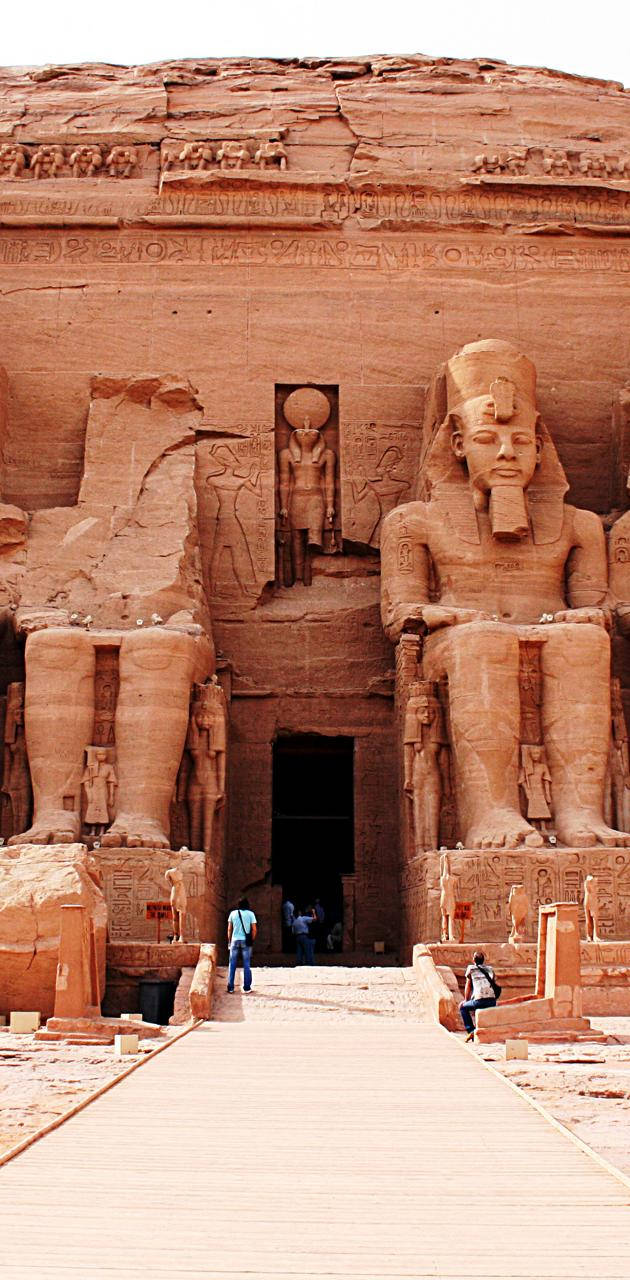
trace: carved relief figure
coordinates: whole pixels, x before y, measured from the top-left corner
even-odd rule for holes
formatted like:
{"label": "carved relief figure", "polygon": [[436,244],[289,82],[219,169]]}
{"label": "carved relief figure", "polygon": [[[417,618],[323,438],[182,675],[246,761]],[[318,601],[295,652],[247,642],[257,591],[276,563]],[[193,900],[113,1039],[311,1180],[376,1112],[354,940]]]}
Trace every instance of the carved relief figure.
{"label": "carved relief figure", "polygon": [[50,145],[42,145],[31,155],[31,168],[35,179],[55,178],[65,165],[65,158],[63,150],[60,146]]}
{"label": "carved relief figure", "polygon": [[508,902],[508,907],[512,923],[511,931],[509,937],[509,942],[514,945],[526,942],[526,933],[527,919],[529,912],[529,898],[524,885],[520,883],[511,885]]}
{"label": "carved relief figure", "polygon": [[370,530],[366,530],[364,540],[372,546],[379,546],[382,519],[401,502],[410,485],[406,477],[397,473],[397,468],[402,459],[402,451],[396,446],[389,446],[383,453],[372,476],[360,476],[351,480],[352,496],[356,507],[373,495],[378,503],[378,514]]}
{"label": "carved relief figure", "polygon": [[396,642],[404,630],[426,629],[422,674],[432,682],[448,676],[450,723],[460,826],[466,847],[539,846],[544,838],[519,811],[519,640],[541,639],[542,735],[549,770],[557,836],[565,845],[579,847],[630,843],[630,836],[607,826],[602,813],[610,742],[610,646],[602,607],[607,588],[604,535],[597,515],[565,504],[566,479],[554,447],[536,408],[535,367],[509,343],[493,340],[472,343],[449,361],[446,370],[447,412],[427,455],[424,477],[428,501],[405,504],[384,520],[382,544],[382,616],[387,635]]}
{"label": "carved relief figure", "polygon": [[287,155],[285,147],[279,139],[273,137],[261,143],[254,155],[254,163],[264,169],[269,165],[276,165],[282,170],[286,169],[287,165]]}
{"label": "carved relief figure", "polygon": [[584,883],[584,905],[587,941],[599,942],[599,902],[598,881],[594,875],[586,875]]}
{"label": "carved relief figure", "polygon": [[459,878],[451,873],[449,855],[443,852],[440,859],[440,900],[441,942],[453,941],[455,937],[455,918],[456,898]]}
{"label": "carved relief figure", "polygon": [[184,943],[184,924],[187,907],[187,896],[183,872],[178,866],[168,868],[165,874],[165,881],[171,885],[170,899],[172,920],[174,934],[173,942]]}
{"label": "carved relief figure", "polygon": [[415,850],[437,849],[439,841],[440,808],[443,788],[442,770],[446,744],[446,737],[441,708],[429,681],[414,681],[411,686],[405,716],[404,739],[404,789],[412,804]]}
{"label": "carved relief figure", "polygon": [[214,150],[210,144],[206,142],[192,142],[186,144],[179,155],[179,160],[187,169],[194,170],[205,170],[212,167],[214,159]]}
{"label": "carved relief figure", "polygon": [[246,146],[241,142],[237,140],[228,140],[223,142],[217,151],[216,157],[222,169],[240,169],[249,162],[251,158],[250,153]]}
{"label": "carved relief figure", "polygon": [[281,525],[290,529],[292,581],[301,580],[308,586],[312,579],[310,555],[312,548],[322,549],[325,523],[332,529],[335,511],[336,454],[327,446],[321,430],[330,417],[330,405],[326,396],[316,389],[304,387],[291,393],[284,402],[283,413],[288,423],[293,427],[288,446],[279,452],[279,500]]}
{"label": "carved relief figure", "polygon": [[26,166],[26,153],[24,148],[18,145],[5,143],[0,146],[0,175],[16,178],[21,176]]}
{"label": "carved relief figure", "polygon": [[24,701],[25,687],[23,682],[8,684],[4,740],[4,767],[2,792],[9,798],[12,814],[12,833],[17,834],[24,832],[30,819],[32,800],[32,793],[24,727]]}
{"label": "carved relief figure", "polygon": [[180,784],[185,791],[188,805],[191,848],[211,854],[214,818],[216,811],[225,801],[226,739],[227,710],[224,693],[214,676],[211,683],[194,687],[186,745],[186,751],[191,763],[190,769],[184,769]]}
{"label": "carved relief figure", "polygon": [[247,463],[240,460],[228,444],[217,444],[211,451],[209,459],[207,484],[212,486],[218,501],[218,507],[209,576],[213,594],[222,594],[222,574],[227,560],[240,591],[247,594],[258,594],[254,565],[246,534],[237,511],[237,500],[243,489],[261,498],[262,492],[259,468],[255,460]]}
{"label": "carved relief figure", "polygon": [[551,775],[546,761],[544,748],[540,746],[523,745],[521,749],[521,768],[519,774],[519,782],[523,789],[526,800],[526,817],[532,822],[539,821],[545,823],[551,819]]}
{"label": "carved relief figure", "polygon": [[76,148],[71,152],[69,159],[70,166],[74,177],[93,176],[101,167],[103,162],[102,153],[100,147],[93,145],[84,145]]}
{"label": "carved relief figure", "polygon": [[98,835],[108,826],[112,818],[117,782],[115,769],[108,759],[107,749],[103,747],[89,746],[86,750],[86,767],[82,778],[82,782],[87,802],[87,806],[84,819],[86,827],[90,828],[93,835]]}
{"label": "carved relief figure", "polygon": [[117,145],[112,147],[107,156],[105,163],[111,177],[126,178],[131,176],[133,171],[137,164],[138,159],[136,150],[132,147]]}

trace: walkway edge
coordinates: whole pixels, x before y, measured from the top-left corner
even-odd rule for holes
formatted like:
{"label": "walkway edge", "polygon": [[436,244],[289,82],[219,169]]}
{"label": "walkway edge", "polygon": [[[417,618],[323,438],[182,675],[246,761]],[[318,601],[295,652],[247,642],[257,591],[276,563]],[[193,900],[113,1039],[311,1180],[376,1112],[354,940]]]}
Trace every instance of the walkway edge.
{"label": "walkway edge", "polygon": [[201,1025],[201,1020],[196,1020],[148,1053],[143,1053],[142,1057],[84,1097],[68,1110],[45,1125],[0,1155],[0,1168],[80,1112],[119,1083]]}
{"label": "walkway edge", "polygon": [[[489,1061],[481,1057],[463,1041],[456,1039],[457,1045],[482,1067],[488,1070],[536,1111],[555,1129],[569,1140],[603,1169],[617,1179],[630,1191],[630,1177],[607,1160],[586,1143],[570,1129],[550,1113],[541,1103],[537,1101],[518,1085],[507,1077]],[[441,1032],[452,1039],[454,1034],[449,1032],[445,1028],[440,1026]]]}

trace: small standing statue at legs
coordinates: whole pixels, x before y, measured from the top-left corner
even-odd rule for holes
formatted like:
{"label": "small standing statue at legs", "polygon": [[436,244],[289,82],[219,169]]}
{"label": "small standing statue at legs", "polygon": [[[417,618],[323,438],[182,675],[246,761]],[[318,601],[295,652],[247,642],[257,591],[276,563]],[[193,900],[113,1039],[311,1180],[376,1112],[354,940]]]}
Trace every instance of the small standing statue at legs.
{"label": "small standing statue at legs", "polygon": [[458,878],[451,873],[448,853],[443,853],[440,860],[440,904],[441,926],[441,942],[453,941],[455,936],[454,925],[456,902],[456,894]]}
{"label": "small standing statue at legs", "polygon": [[598,882],[595,876],[589,875],[585,877],[584,888],[584,904],[587,941],[599,942],[599,905]]}
{"label": "small standing statue at legs", "polygon": [[447,743],[441,708],[430,681],[413,681],[405,715],[404,738],[404,789],[412,805],[415,852],[438,848],[440,810],[443,787],[441,767]]}
{"label": "small standing statue at legs", "polygon": [[107,748],[89,745],[86,749],[86,765],[82,778],[82,782],[87,802],[84,820],[85,825],[95,837],[100,835],[110,823],[115,800],[117,779],[114,767],[109,761]]}
{"label": "small standing statue at legs", "polygon": [[191,763],[187,784],[187,796],[189,815],[191,848],[211,854],[215,813],[225,802],[226,736],[227,706],[222,688],[214,675],[210,683],[194,687],[186,746]]}
{"label": "small standing statue at legs", "polygon": [[173,942],[184,943],[184,922],[187,909],[187,897],[182,870],[178,867],[171,867],[165,873],[165,879],[171,886],[170,900],[173,928]]}
{"label": "small standing statue at legs", "polygon": [[529,911],[529,899],[525,886],[520,883],[511,886],[508,902],[508,907],[512,922],[512,926],[508,941],[514,946],[526,941],[526,928]]}

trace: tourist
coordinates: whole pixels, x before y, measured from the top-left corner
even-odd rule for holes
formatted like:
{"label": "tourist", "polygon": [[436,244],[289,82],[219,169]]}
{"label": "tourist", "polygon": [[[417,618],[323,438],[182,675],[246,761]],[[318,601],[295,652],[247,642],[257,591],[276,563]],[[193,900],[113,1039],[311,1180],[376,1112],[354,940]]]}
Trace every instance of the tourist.
{"label": "tourist", "polygon": [[473,962],[466,970],[466,982],[463,1002],[459,1006],[461,1015],[467,1034],[466,1040],[470,1040],[474,1037],[475,1025],[473,1014],[477,1009],[493,1007],[497,1004],[497,997],[495,993],[494,972],[492,968],[484,963],[485,959],[483,951],[476,951],[473,956]]}
{"label": "tourist", "polygon": [[292,928],[295,916],[295,909],[294,904],[287,895],[287,897],[282,904],[282,927],[283,951],[287,952],[294,950]]}
{"label": "tourist", "polygon": [[316,946],[316,950],[322,950],[325,941],[326,931],[324,923],[325,919],[325,912],[323,907],[319,898],[316,898],[314,902],[314,911],[316,919],[314,930]]}
{"label": "tourist", "polygon": [[229,993],[234,993],[234,980],[239,954],[242,958],[243,972],[243,992],[248,993],[251,989],[252,984],[251,963],[252,945],[257,933],[257,923],[255,913],[250,909],[248,899],[244,897],[239,900],[237,908],[231,911],[228,920],[227,936],[229,951],[229,963],[227,989]]}
{"label": "tourist", "polygon": [[296,939],[296,965],[314,965],[314,940],[310,932],[316,919],[312,908],[309,906],[296,917],[293,924],[293,933]]}
{"label": "tourist", "polygon": [[326,944],[328,952],[341,952],[343,936],[343,926],[341,921],[336,921],[333,925],[327,936]]}

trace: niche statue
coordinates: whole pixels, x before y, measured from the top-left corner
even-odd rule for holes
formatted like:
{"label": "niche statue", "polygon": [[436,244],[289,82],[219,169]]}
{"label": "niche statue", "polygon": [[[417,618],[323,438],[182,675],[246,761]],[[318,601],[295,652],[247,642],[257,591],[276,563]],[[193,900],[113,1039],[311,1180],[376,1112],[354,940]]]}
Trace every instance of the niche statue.
{"label": "niche statue", "polygon": [[465,346],[446,366],[446,414],[429,447],[422,477],[428,499],[399,506],[384,521],[382,545],[382,616],[387,635],[396,643],[404,630],[425,634],[421,675],[434,683],[446,676],[459,826],[467,848],[540,846],[544,837],[521,813],[519,801],[520,744],[519,641],[541,640],[542,704],[542,745],[550,776],[554,825],[559,841],[572,847],[630,844],[630,837],[607,826],[603,811],[610,742],[610,645],[602,605],[608,587],[603,529],[597,516],[564,503],[567,482],[554,446],[536,408],[536,373],[533,364],[507,341],[489,340]]}
{"label": "niche statue", "polygon": [[335,494],[336,454],[327,445],[321,431],[330,417],[330,404],[326,396],[315,388],[304,387],[292,392],[284,402],[283,411],[285,419],[293,428],[288,445],[279,452],[279,496],[281,533],[288,528],[290,539],[290,570],[288,586],[300,578],[307,587],[312,582],[311,551],[323,548],[325,526],[333,530]]}

